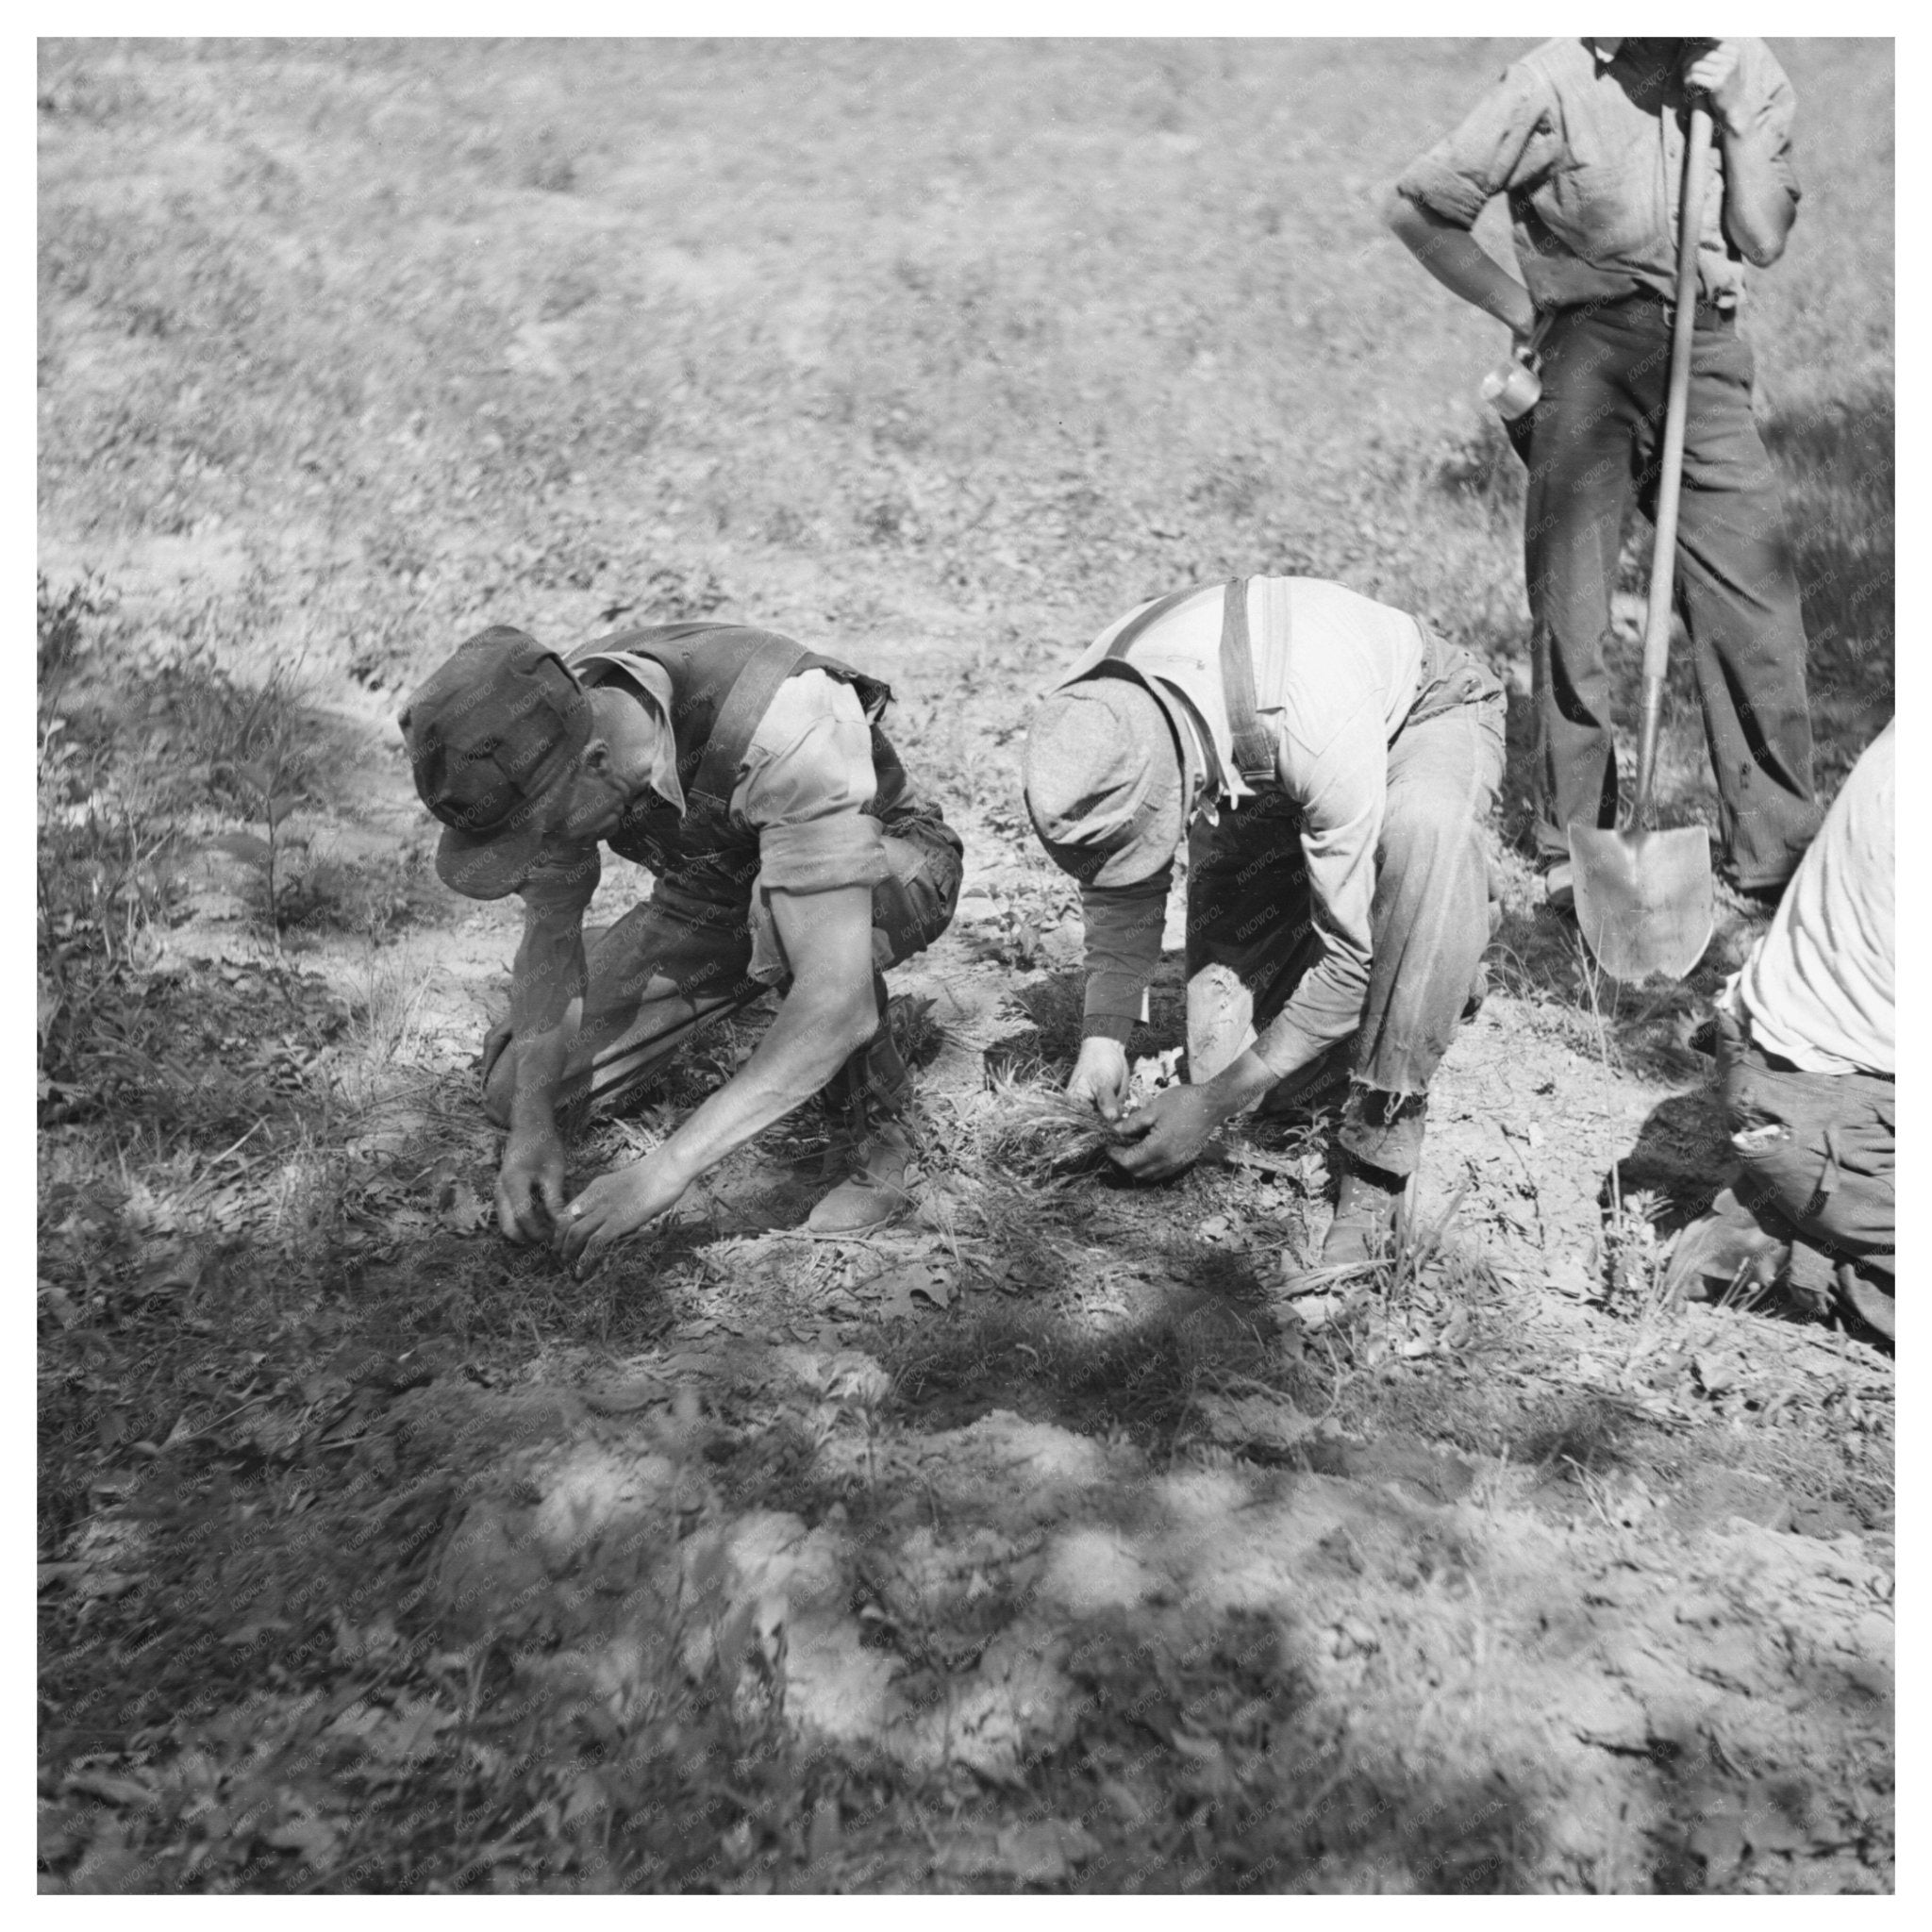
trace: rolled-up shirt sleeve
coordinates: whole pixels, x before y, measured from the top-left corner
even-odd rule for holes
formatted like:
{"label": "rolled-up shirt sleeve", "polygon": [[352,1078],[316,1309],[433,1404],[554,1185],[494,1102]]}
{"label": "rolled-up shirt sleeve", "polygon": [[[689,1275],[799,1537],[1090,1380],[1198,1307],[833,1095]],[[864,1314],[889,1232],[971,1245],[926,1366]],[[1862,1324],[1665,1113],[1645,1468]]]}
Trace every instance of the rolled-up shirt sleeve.
{"label": "rolled-up shirt sleeve", "polygon": [[1796,107],[1794,91],[1773,55],[1758,42],[1747,42],[1750,68],[1746,82],[1759,97],[1755,116],[1756,125],[1768,141],[1771,166],[1795,206],[1803,197],[1793,158],[1792,129]]}
{"label": "rolled-up shirt sleeve", "polygon": [[1082,1039],[1102,1036],[1125,1043],[1140,1017],[1143,996],[1158,966],[1173,872],[1171,863],[1149,881],[1124,888],[1082,888],[1081,900],[1085,924],[1086,979]]}
{"label": "rolled-up shirt sleeve", "polygon": [[1360,1023],[1369,983],[1377,851],[1386,807],[1388,749],[1380,707],[1365,701],[1318,752],[1298,748],[1291,764],[1305,774],[1298,785],[1282,776],[1304,809],[1301,841],[1309,888],[1311,913],[1324,946],[1322,958],[1302,979],[1280,1014],[1264,1029],[1254,1050],[1277,1079],[1292,1074],[1335,1041],[1346,1038]]}
{"label": "rolled-up shirt sleeve", "polygon": [[1395,183],[1395,192],[1423,209],[1457,227],[1471,228],[1491,198],[1507,190],[1525,185],[1546,167],[1557,146],[1548,89],[1540,75],[1519,62],[1509,68],[1457,127],[1411,163]]}
{"label": "rolled-up shirt sleeve", "polygon": [[807,893],[857,885],[874,887],[888,875],[880,821],[864,810],[877,791],[869,724],[851,686],[813,670],[788,680],[765,714],[748,748],[745,767],[731,800],[731,811],[758,832],[760,862],[758,889]]}

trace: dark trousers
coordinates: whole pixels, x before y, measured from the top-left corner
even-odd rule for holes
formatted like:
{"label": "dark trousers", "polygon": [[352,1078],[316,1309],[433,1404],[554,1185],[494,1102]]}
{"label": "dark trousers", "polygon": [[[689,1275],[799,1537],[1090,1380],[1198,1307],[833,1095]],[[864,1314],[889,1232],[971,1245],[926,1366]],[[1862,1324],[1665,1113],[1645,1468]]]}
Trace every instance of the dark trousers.
{"label": "dark trousers", "polygon": [[[684,893],[675,877],[659,880],[653,896],[587,942],[587,988],[579,1031],[568,1058],[558,1098],[558,1124],[575,1130],[592,1111],[610,1109],[659,1074],[671,1057],[697,1034],[774,989],[772,983],[751,976],[755,918],[771,916],[746,900],[723,905]],[[901,1112],[911,1096],[911,1079],[884,1024],[887,994],[882,972],[931,945],[951,922],[962,876],[963,852],[957,835],[934,813],[922,811],[889,823],[884,842],[890,873],[873,892],[874,991],[882,1024],[874,1041],[855,1054],[825,1090],[827,1099],[853,1104],[865,1100],[875,1117]],[[483,1067],[486,1107],[497,1125],[508,1125],[514,1085],[514,1056],[504,1051],[512,1040],[505,1021],[486,1040]]]}
{"label": "dark trousers", "polygon": [[1822,1285],[1806,1277],[1830,1274],[1830,1261],[1850,1261],[1862,1274],[1883,1277],[1888,1291],[1894,1267],[1896,1193],[1895,1083],[1870,1074],[1805,1073],[1770,1058],[1729,1014],[1718,1017],[1718,1059],[1728,1128],[1741,1165],[1740,1198],[1779,1234],[1793,1241],[1792,1275],[1801,1290]]}
{"label": "dark trousers", "polygon": [[[1542,346],[1543,398],[1510,432],[1528,469],[1524,567],[1533,619],[1533,675],[1539,724],[1536,784],[1539,846],[1551,856],[1567,854],[1567,826],[1616,824],[1618,782],[1605,654],[1624,514],[1634,491],[1644,514],[1654,518],[1669,371],[1669,332],[1661,306],[1641,300],[1561,313],[1549,324]],[[1804,629],[1777,483],[1751,414],[1752,351],[1729,325],[1698,328],[1693,339],[1676,560],[1676,604],[1686,625],[1720,807],[1720,843],[1735,884],[1758,889],[1788,879],[1817,827]]]}
{"label": "dark trousers", "polygon": [[[1428,1082],[1457,1030],[1490,937],[1489,871],[1483,835],[1503,771],[1505,701],[1500,681],[1474,660],[1457,651],[1389,750],[1387,803],[1376,855],[1370,980],[1359,1025],[1349,1047],[1350,1086],[1340,1136],[1346,1150],[1375,1167],[1407,1175],[1419,1162]],[[1190,1080],[1204,1082],[1239,1057],[1279,1012],[1324,949],[1311,916],[1298,807],[1279,792],[1260,792],[1211,826],[1201,821],[1191,840],[1187,947]]]}

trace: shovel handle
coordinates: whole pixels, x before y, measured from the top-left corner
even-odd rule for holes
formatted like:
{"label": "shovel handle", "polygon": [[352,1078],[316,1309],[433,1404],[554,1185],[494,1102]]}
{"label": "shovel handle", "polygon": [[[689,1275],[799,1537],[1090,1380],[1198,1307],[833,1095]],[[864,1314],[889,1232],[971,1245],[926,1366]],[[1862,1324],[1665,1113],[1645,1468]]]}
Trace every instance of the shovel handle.
{"label": "shovel handle", "polygon": [[1698,251],[1703,226],[1703,199],[1711,131],[1709,108],[1700,95],[1691,106],[1684,157],[1665,432],[1661,454],[1642,667],[1642,710],[1636,785],[1631,820],[1632,828],[1644,829],[1649,816],[1673,613],[1679,502],[1697,294]]}

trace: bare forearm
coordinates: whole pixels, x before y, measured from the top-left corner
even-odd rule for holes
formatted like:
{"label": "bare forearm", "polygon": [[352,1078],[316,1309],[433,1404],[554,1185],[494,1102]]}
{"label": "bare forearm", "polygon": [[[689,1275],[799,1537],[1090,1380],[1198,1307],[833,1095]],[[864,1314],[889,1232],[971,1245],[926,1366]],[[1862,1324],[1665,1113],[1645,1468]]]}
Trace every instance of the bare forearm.
{"label": "bare forearm", "polygon": [[1291,1023],[1285,1027],[1280,1015],[1262,1037],[1205,1085],[1221,1118],[1228,1118],[1254,1108],[1274,1086],[1311,1064],[1333,1041]]}
{"label": "bare forearm", "polygon": [[1253,1050],[1276,1079],[1288,1077],[1356,1030],[1360,1023],[1368,988],[1367,961],[1335,946],[1303,978],[1283,1008],[1261,1032]]}
{"label": "bare forearm", "polygon": [[1280,1077],[1253,1048],[1249,1048],[1207,1084],[1224,1119],[1244,1112],[1256,1107]]}
{"label": "bare forearm", "polygon": [[580,1019],[581,1001],[569,1004],[562,1023],[550,1029],[521,1038],[517,1041],[516,1081],[511,1103],[510,1127],[512,1135],[551,1130],[555,1126],[557,1095]]}
{"label": "bare forearm", "polygon": [[1526,289],[1482,248],[1471,232],[1439,217],[1399,193],[1391,193],[1383,212],[1390,227],[1424,266],[1444,287],[1521,335],[1527,335],[1535,324],[1535,309]]}
{"label": "bare forearm", "polygon": [[864,1000],[830,1002],[804,1000],[796,990],[787,1000],[758,1046],[732,1080],[704,1102],[668,1140],[661,1151],[693,1179],[818,1093],[850,1057],[873,1037],[878,1022],[869,981],[863,984]]}
{"label": "bare forearm", "polygon": [[531,919],[512,965],[509,1023],[520,1041],[527,1041],[563,1026],[568,1010],[580,1000],[585,988],[586,967],[580,915],[569,920]]}
{"label": "bare forearm", "polygon": [[1774,165],[1773,140],[1763,129],[1753,128],[1735,133],[1720,128],[1724,177],[1724,222],[1732,241],[1754,267],[1769,267],[1780,258],[1795,218],[1796,205]]}

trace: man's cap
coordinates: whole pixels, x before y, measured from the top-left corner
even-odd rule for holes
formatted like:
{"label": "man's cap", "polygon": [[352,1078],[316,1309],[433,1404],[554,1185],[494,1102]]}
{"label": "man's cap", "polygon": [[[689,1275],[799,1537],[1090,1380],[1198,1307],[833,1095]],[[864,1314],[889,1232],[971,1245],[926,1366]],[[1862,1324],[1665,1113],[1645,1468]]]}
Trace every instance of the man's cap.
{"label": "man's cap", "polygon": [[454,890],[475,899],[498,899],[519,887],[541,853],[547,826],[547,806],[567,783],[592,734],[592,708],[588,694],[560,656],[520,630],[497,625],[469,639],[417,690],[399,717],[420,797],[445,827],[435,859],[439,875]]}
{"label": "man's cap", "polygon": [[1035,829],[1053,862],[1085,884],[1106,887],[1132,885],[1151,877],[1172,859],[1186,826],[1188,786],[1176,737],[1161,704],[1139,679],[1105,676],[1088,679],[1048,695],[1029,723],[1023,767],[1024,792]]}

